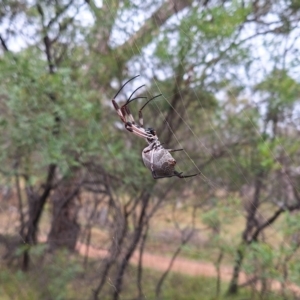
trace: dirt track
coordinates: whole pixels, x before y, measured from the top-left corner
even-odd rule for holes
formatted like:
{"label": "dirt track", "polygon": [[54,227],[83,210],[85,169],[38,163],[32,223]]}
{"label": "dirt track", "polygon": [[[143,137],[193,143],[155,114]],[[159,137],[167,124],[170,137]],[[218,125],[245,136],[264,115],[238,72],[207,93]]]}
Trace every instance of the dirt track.
{"label": "dirt track", "polygon": [[[195,276],[199,276],[216,277],[217,273],[214,265],[210,263],[186,259],[184,258],[178,257],[173,264],[172,271],[188,275]],[[170,257],[163,256],[154,254],[144,253],[143,258],[143,266],[149,268],[160,271],[164,271],[168,268],[170,261]],[[94,258],[104,258],[108,253],[104,250],[100,250],[90,246],[88,250],[88,256]],[[221,276],[222,281],[228,281],[231,279],[232,271],[232,267],[226,266],[222,266],[220,270]],[[288,284],[286,288],[298,295],[300,295],[300,286],[293,284]],[[77,249],[80,254],[85,255],[87,250],[86,244],[78,243],[77,245]],[[281,286],[279,282],[273,281],[271,286],[272,290],[277,291],[281,290]],[[138,255],[139,254],[135,253],[129,262],[136,266],[138,263]],[[239,279],[240,284],[247,282],[247,278],[245,274],[241,272]]]}

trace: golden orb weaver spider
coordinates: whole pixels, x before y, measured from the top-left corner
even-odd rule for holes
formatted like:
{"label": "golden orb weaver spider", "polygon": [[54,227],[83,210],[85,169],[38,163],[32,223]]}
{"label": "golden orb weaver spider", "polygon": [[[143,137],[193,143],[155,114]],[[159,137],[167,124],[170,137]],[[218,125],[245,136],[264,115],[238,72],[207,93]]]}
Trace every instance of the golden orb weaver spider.
{"label": "golden orb weaver spider", "polygon": [[154,179],[166,178],[176,176],[180,178],[184,178],[193,177],[199,175],[199,173],[188,175],[182,175],[182,172],[177,172],[175,169],[176,161],[170,153],[177,151],[181,151],[184,149],[165,149],[160,142],[156,134],[156,131],[152,128],[144,128],[144,122],[143,118],[142,111],[148,103],[161,95],[158,95],[148,100],[142,107],[139,111],[139,124],[136,123],[129,109],[128,104],[135,100],[148,97],[140,97],[132,98],[137,91],[145,85],[143,85],[137,88],[130,96],[125,103],[125,104],[119,107],[115,100],[123,88],[130,82],[139,76],[138,75],[128,80],[128,81],[123,84],[116,94],[112,100],[113,105],[122,122],[124,123],[126,130],[140,137],[144,138],[147,142],[148,146],[143,149],[142,154],[142,158],[145,165],[151,172]]}

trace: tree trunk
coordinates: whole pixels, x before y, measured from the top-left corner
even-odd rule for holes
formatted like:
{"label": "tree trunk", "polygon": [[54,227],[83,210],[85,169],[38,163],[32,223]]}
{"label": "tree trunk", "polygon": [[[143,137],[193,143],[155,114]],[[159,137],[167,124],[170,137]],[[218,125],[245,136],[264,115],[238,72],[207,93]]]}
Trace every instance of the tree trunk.
{"label": "tree trunk", "polygon": [[141,200],[142,204],[141,211],[138,223],[134,231],[132,240],[123,258],[122,259],[118,268],[116,277],[114,281],[115,288],[113,294],[113,299],[115,300],[119,300],[123,282],[123,276],[131,258],[136,248],[137,247],[141,237],[144,229],[148,226],[148,224],[145,220],[147,217],[146,212],[151,194],[147,192],[146,191]]}
{"label": "tree trunk", "polygon": [[30,186],[26,187],[26,191],[27,195],[29,209],[28,216],[29,214],[28,221],[25,226],[24,233],[23,242],[28,246],[25,250],[23,256],[23,260],[22,267],[23,271],[27,271],[29,267],[30,258],[29,253],[30,246],[36,244],[37,240],[37,235],[39,222],[47,199],[51,191],[52,187],[52,183],[55,173],[56,165],[50,163],[48,170],[48,174],[47,178],[42,194],[40,195]]}
{"label": "tree trunk", "polygon": [[253,238],[252,233],[254,229],[258,225],[256,221],[256,216],[259,206],[261,190],[263,185],[264,172],[260,171],[257,175],[255,182],[255,188],[252,200],[248,208],[246,226],[243,232],[242,237],[242,241],[237,251],[235,264],[232,277],[227,293],[228,295],[232,295],[238,293],[238,280],[244,257],[244,252],[246,248],[253,242]]}
{"label": "tree trunk", "polygon": [[73,252],[75,249],[80,230],[80,227],[77,221],[78,210],[79,206],[77,202],[77,198],[79,193],[80,188],[80,184],[74,178],[69,178],[63,181],[61,185],[55,190],[51,198],[53,208],[52,209],[52,220],[51,229],[48,236],[48,243],[51,250],[55,250],[58,248],[66,248]]}
{"label": "tree trunk", "polygon": [[237,252],[237,256],[235,262],[232,278],[228,289],[227,294],[230,295],[237,294],[238,290],[238,281],[241,268],[244,257],[244,253],[242,249],[243,245],[241,245]]}

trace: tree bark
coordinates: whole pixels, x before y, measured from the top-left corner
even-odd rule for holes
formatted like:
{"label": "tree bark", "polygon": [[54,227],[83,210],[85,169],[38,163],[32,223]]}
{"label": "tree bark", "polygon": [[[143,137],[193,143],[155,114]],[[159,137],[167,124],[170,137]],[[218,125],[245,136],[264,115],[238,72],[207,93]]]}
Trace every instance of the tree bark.
{"label": "tree bark", "polygon": [[232,278],[227,292],[228,295],[232,295],[238,293],[238,281],[244,257],[244,252],[247,246],[252,243],[252,239],[251,234],[255,226],[256,213],[259,207],[260,195],[263,183],[264,172],[262,171],[258,173],[255,182],[255,189],[252,202],[248,210],[246,227],[242,235],[242,241],[237,251],[236,256],[235,265],[234,265]]}
{"label": "tree bark", "polygon": [[80,192],[80,187],[81,185],[76,178],[72,177],[63,181],[60,186],[56,188],[51,198],[53,207],[52,208],[52,222],[50,231],[48,237],[48,243],[51,250],[55,250],[58,248],[66,248],[73,252],[75,249],[80,230],[80,227],[77,221],[78,205],[76,202],[76,200]]}
{"label": "tree bark", "polygon": [[121,261],[119,268],[118,267],[116,278],[114,282],[115,284],[115,288],[113,294],[113,300],[119,300],[119,296],[122,289],[123,280],[123,276],[127,268],[129,261],[135,250],[138,245],[140,238],[141,238],[144,227],[147,226],[147,222],[145,222],[146,216],[146,211],[149,203],[150,195],[148,192],[145,192],[141,200],[142,202],[142,207],[137,226],[134,231],[132,240],[122,260]]}
{"label": "tree bark", "polygon": [[[29,219],[27,223],[25,235],[23,239],[28,246],[36,244],[37,240],[37,236],[38,226],[43,209],[47,199],[51,191],[52,187],[52,182],[55,175],[56,165],[51,164],[48,169],[48,174],[46,182],[42,194],[40,195],[36,192],[35,192],[31,186],[26,187],[26,191],[28,200],[29,210]],[[29,267],[29,247],[27,247],[24,252],[23,258],[23,262],[22,267],[23,271],[27,271]]]}

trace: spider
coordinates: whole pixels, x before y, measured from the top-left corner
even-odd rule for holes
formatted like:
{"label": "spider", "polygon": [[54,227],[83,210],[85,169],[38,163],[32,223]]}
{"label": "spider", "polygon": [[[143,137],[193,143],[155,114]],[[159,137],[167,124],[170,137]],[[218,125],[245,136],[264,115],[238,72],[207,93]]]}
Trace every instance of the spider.
{"label": "spider", "polygon": [[160,142],[156,134],[156,131],[152,128],[144,128],[144,123],[143,118],[142,111],[148,103],[161,95],[157,95],[146,102],[139,111],[139,125],[135,123],[135,121],[129,109],[128,104],[134,100],[148,97],[140,97],[132,98],[135,92],[144,86],[144,85],[137,88],[130,96],[126,102],[123,106],[119,107],[115,100],[118,95],[123,88],[131,81],[138,77],[138,75],[128,80],[128,81],[123,84],[112,100],[113,105],[125,127],[128,131],[138,136],[143,138],[147,141],[148,145],[142,152],[142,157],[144,164],[151,172],[154,179],[166,178],[176,176],[182,179],[183,178],[193,177],[200,174],[182,175],[182,172],[178,172],[175,170],[176,160],[172,157],[171,152],[181,151],[184,149],[165,149]]}

